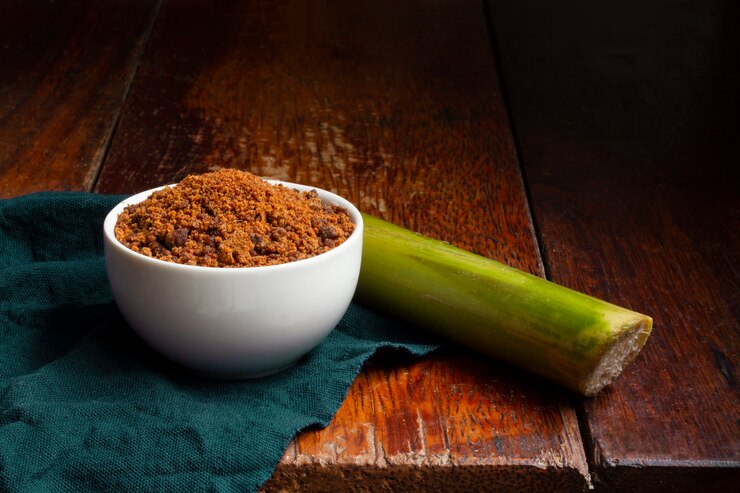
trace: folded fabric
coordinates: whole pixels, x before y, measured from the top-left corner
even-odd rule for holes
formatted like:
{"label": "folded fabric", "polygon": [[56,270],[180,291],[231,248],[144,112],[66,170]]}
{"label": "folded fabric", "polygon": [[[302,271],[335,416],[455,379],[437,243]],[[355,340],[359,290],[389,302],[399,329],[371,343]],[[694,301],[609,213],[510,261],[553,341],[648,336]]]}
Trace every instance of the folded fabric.
{"label": "folded fabric", "polygon": [[165,360],[142,342],[120,316],[109,290],[102,253],[102,223],[106,214],[122,197],[70,192],[36,194],[0,201],[0,492],[55,491],[255,491],[268,479],[290,440],[300,430],[313,425],[325,426],[331,420],[364,362],[380,347],[401,348],[416,356],[435,349],[434,341],[354,304],[338,326],[322,344],[292,368],[267,378],[244,381],[219,381],[197,377]]}

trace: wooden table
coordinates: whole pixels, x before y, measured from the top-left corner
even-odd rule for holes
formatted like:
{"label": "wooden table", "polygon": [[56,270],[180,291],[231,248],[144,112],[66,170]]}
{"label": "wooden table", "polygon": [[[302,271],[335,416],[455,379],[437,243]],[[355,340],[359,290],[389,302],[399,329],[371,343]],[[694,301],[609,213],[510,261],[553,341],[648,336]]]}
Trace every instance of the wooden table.
{"label": "wooden table", "polygon": [[263,175],[328,188],[348,198],[364,211],[655,317],[655,330],[644,351],[619,380],[595,399],[584,399],[516,369],[456,349],[415,361],[374,359],[359,376],[333,422],[324,430],[305,431],[292,443],[265,489],[269,491],[586,491],[591,484],[599,491],[731,491],[740,484],[740,409],[737,389],[740,227],[738,27],[736,2],[575,2],[418,0],[365,2],[297,1],[9,1],[0,3],[0,195],[8,197],[40,190],[84,190],[105,193],[132,193],[219,167],[238,167]]}

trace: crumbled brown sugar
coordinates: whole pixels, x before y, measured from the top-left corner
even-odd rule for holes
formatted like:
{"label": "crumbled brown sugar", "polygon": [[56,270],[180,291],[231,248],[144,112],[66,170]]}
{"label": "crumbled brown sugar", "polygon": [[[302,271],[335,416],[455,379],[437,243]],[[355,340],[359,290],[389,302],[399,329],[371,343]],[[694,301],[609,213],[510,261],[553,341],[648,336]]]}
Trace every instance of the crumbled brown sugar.
{"label": "crumbled brown sugar", "polygon": [[322,203],[315,191],[301,192],[279,185],[274,185],[248,172],[226,169],[210,173],[189,176],[174,186],[155,192],[144,201],[128,206],[119,216],[115,229],[116,239],[133,251],[159,259],[182,264],[216,267],[244,267],[282,264],[319,255],[343,243],[355,228],[347,211],[339,206]]}

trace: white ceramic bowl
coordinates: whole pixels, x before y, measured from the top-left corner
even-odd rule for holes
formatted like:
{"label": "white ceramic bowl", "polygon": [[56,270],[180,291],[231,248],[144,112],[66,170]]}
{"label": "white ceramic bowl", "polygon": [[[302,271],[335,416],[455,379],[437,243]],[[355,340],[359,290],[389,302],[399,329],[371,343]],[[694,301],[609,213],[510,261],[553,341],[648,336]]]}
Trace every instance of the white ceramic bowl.
{"label": "white ceramic bowl", "polygon": [[148,257],[130,250],[115,239],[114,228],[118,216],[126,206],[142,201],[158,188],[139,193],[118,204],[107,216],[104,223],[104,242],[106,267],[114,298],[123,316],[140,337],[166,357],[199,373],[221,378],[252,378],[267,375],[288,367],[319,344],[337,324],[349,306],[358,281],[362,252],[363,222],[359,211],[349,202],[333,193],[312,187],[282,182],[272,182],[303,191],[315,189],[322,201],[339,205],[347,210],[356,227],[348,239],[336,248],[317,256],[289,263],[271,266],[235,268],[221,268],[183,265]]}

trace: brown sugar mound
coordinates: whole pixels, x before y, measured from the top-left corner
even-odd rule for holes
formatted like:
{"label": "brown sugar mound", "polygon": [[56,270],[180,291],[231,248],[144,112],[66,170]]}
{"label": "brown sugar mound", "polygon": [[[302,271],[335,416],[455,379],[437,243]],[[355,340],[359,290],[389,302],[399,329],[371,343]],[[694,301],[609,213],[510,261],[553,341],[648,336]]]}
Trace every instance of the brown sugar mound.
{"label": "brown sugar mound", "polygon": [[303,192],[270,183],[248,172],[230,169],[189,176],[174,186],[157,191],[140,203],[129,206],[119,215],[115,229],[116,239],[132,250],[153,258],[182,264],[215,267],[245,267],[275,265],[312,257],[328,251],[344,242],[354,230],[354,225],[347,211],[339,206],[322,203],[315,190]]}

